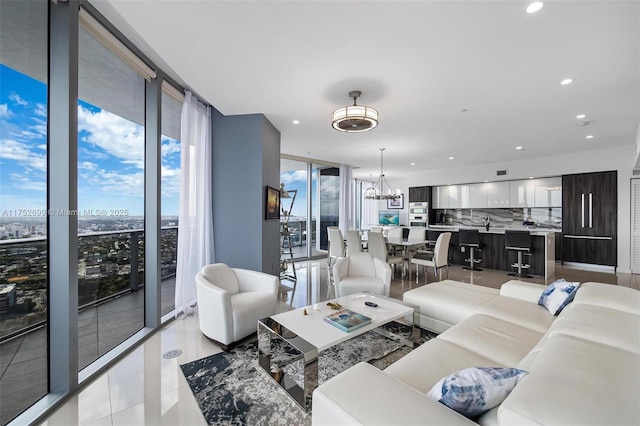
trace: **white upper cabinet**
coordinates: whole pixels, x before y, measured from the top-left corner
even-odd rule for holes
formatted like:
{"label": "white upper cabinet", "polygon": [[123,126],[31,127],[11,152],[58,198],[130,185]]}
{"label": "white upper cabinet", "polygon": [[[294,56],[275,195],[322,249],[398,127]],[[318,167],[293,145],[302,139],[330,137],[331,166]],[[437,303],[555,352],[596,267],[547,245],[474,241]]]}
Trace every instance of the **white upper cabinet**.
{"label": "white upper cabinet", "polygon": [[462,185],[449,185],[444,188],[448,188],[448,196],[449,194],[448,200],[449,198],[448,208],[463,208],[462,193]]}
{"label": "white upper cabinet", "polygon": [[534,207],[562,207],[562,177],[552,177],[554,178],[535,179],[535,194]]}
{"label": "white upper cabinet", "polygon": [[487,188],[488,183],[477,183],[468,185],[469,189],[469,208],[487,208]]}
{"label": "white upper cabinet", "polygon": [[510,194],[510,207],[534,207],[535,199],[535,180],[529,179],[525,180],[509,181]]}
{"label": "white upper cabinet", "polygon": [[509,207],[510,190],[508,180],[503,182],[491,182],[487,183],[487,208],[505,208]]}
{"label": "white upper cabinet", "polygon": [[433,207],[431,208],[438,209],[444,209],[449,208],[449,186],[437,186],[432,188],[432,201]]}
{"label": "white upper cabinet", "polygon": [[433,208],[442,209],[453,208],[501,208],[562,207],[562,177],[552,177],[552,178],[520,180],[456,185],[438,186],[432,188],[433,202]]}

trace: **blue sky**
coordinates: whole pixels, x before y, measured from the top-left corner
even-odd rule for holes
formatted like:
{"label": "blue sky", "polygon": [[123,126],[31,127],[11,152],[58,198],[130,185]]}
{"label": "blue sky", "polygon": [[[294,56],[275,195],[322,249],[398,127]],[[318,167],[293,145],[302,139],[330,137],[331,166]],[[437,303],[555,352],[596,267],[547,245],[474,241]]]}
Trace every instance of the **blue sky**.
{"label": "blue sky", "polygon": [[[306,218],[307,206],[307,187],[306,189],[307,176],[306,167],[304,170],[300,170],[281,172],[281,183],[285,183],[285,189],[288,190],[298,189],[297,195],[291,215]],[[320,198],[322,199],[320,216],[326,215],[333,216],[338,215],[339,178],[331,176],[323,176]],[[317,186],[317,169],[313,169],[312,190],[312,218],[317,216],[316,196]],[[282,199],[283,206],[288,209],[290,203],[290,199]]]}
{"label": "blue sky", "polygon": [[[294,190],[298,191],[292,211],[292,216],[306,217],[307,207],[307,187],[306,189],[307,181],[307,174],[306,170],[300,170],[294,171],[281,172],[280,177],[282,183],[284,183],[286,191]],[[288,210],[292,199],[283,198],[281,201],[283,207]],[[312,183],[312,191],[315,195],[315,179]]]}
{"label": "blue sky", "polygon": [[[144,215],[144,127],[79,100],[78,111],[78,208],[80,212],[90,209],[125,209],[131,216]],[[46,105],[47,96],[46,85],[0,64],[0,206],[1,210],[24,209],[46,209],[47,127],[46,116],[47,112]],[[173,139],[162,136],[162,215],[178,215],[179,190],[180,142]]]}

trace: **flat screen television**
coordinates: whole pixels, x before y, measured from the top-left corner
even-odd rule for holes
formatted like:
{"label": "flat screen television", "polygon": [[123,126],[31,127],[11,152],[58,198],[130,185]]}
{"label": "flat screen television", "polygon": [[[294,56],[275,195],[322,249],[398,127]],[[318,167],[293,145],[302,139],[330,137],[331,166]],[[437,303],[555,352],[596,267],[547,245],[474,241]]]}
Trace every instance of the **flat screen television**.
{"label": "flat screen television", "polygon": [[382,210],[380,211],[379,212],[379,224],[382,225],[399,225],[399,212],[391,210]]}

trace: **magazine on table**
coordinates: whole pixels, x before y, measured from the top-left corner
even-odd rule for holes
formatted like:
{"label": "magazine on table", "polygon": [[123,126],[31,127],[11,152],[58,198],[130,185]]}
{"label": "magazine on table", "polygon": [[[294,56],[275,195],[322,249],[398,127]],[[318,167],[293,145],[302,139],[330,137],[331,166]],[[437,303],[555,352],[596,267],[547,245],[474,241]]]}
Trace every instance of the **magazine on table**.
{"label": "magazine on table", "polygon": [[371,323],[371,318],[348,309],[342,309],[324,317],[324,321],[334,326],[343,331],[348,332]]}

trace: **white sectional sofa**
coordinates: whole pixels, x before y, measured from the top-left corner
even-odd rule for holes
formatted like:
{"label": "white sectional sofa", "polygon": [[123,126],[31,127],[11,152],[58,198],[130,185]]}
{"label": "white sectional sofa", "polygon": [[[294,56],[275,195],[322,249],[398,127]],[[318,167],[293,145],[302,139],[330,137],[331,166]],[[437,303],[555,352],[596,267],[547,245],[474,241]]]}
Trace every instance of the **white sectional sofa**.
{"label": "white sectional sofa", "polygon": [[[581,285],[573,301],[556,318],[536,302],[545,286],[515,281],[505,282],[500,291],[452,281],[445,281],[428,285],[405,293],[405,300],[420,306],[422,320],[441,334],[382,371],[366,363],[360,363],[326,382],[314,391],[312,420],[314,425],[364,424],[369,425],[458,425],[479,423],[485,425],[640,425],[640,291],[613,285],[589,282]],[[474,366],[487,367],[516,367],[529,372],[501,404],[473,421],[425,395],[443,377],[457,370]]]}

